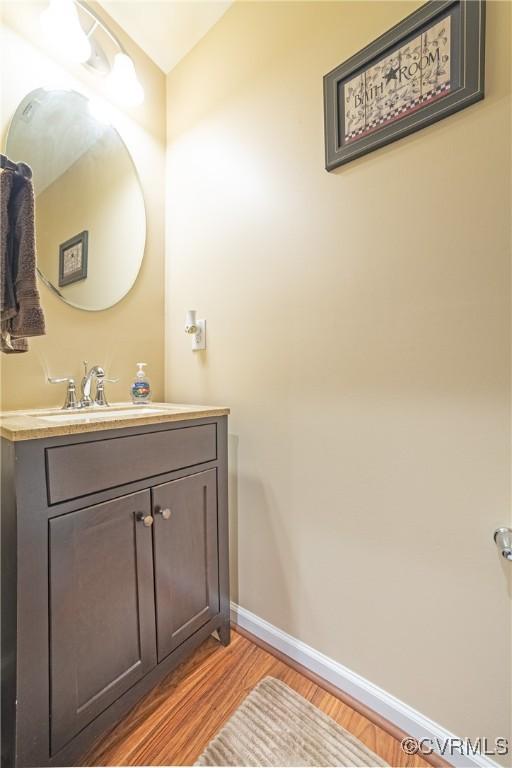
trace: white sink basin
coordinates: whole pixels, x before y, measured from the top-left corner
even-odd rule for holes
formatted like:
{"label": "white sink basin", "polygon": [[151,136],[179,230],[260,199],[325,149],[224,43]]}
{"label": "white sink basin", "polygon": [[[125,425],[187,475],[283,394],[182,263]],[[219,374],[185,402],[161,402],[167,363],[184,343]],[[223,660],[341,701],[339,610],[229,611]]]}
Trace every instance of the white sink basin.
{"label": "white sink basin", "polygon": [[57,413],[44,415],[38,415],[37,419],[52,423],[59,423],[65,421],[80,422],[95,421],[99,419],[108,420],[113,418],[126,417],[142,417],[153,414],[166,413],[165,409],[158,408],[154,408],[150,406],[134,406],[133,408],[113,409],[104,409],[94,408],[77,411],[69,410],[61,411]]}

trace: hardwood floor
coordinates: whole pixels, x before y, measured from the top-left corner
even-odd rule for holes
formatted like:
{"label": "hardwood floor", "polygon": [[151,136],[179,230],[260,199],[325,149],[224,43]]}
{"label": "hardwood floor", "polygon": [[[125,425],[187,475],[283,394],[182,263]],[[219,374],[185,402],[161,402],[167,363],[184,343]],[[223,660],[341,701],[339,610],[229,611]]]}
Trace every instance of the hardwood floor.
{"label": "hardwood floor", "polygon": [[97,744],[84,765],[89,766],[123,766],[192,765],[210,741],[245,697],[264,676],[272,676],[282,680],[356,736],[392,766],[410,766],[414,768],[429,765],[419,756],[407,756],[401,750],[399,741],[342,701],[290,666],[232,629],[231,646],[223,647],[212,636],[186,661],[140,702],[123,721]]}

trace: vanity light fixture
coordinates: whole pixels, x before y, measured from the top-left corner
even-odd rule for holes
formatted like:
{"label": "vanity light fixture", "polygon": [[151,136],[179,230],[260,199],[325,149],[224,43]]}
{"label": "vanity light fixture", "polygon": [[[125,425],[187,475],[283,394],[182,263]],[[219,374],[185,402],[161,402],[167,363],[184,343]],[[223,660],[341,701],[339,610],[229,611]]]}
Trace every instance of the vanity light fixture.
{"label": "vanity light fixture", "polygon": [[192,351],[206,350],[206,320],[196,318],[197,313],[196,310],[188,310],[186,314],[185,333],[186,333],[192,336]]}
{"label": "vanity light fixture", "polygon": [[[134,64],[117,37],[83,0],[50,0],[49,6],[41,13],[41,22],[47,41],[71,61],[83,64],[100,75],[104,76],[109,92],[126,106],[136,106],[144,102],[144,90],[137,76]],[[106,36],[114,48],[114,54],[110,51],[108,55],[96,31],[102,31],[104,41]]]}
{"label": "vanity light fixture", "polygon": [[81,27],[76,6],[73,0],[50,0],[49,6],[41,13],[41,23],[45,36],[50,44],[69,60],[78,63],[84,63],[91,57],[92,49],[88,36]]}
{"label": "vanity light fixture", "polygon": [[115,54],[113,65],[107,79],[110,91],[114,94],[123,94],[123,101],[128,106],[136,106],[142,103],[144,99],[144,91],[137,77],[134,65],[132,60],[125,52],[119,52]]}

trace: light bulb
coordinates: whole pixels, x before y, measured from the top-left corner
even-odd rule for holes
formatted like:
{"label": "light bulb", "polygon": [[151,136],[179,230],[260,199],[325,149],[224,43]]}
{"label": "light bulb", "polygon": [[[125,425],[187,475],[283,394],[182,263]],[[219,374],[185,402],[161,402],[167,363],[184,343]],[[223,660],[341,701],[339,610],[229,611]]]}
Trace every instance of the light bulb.
{"label": "light bulb", "polygon": [[185,332],[188,334],[192,334],[196,333],[197,329],[196,310],[188,310],[186,314]]}
{"label": "light bulb", "polygon": [[74,0],[50,0],[50,4],[41,15],[41,24],[48,42],[66,58],[77,63],[84,63],[91,57],[91,46],[88,38],[80,24]]}
{"label": "light bulb", "polygon": [[89,113],[93,119],[102,124],[106,126],[111,125],[113,121],[112,120],[110,109],[103,103],[94,99],[88,102],[88,109]]}
{"label": "light bulb", "polygon": [[137,77],[133,62],[127,54],[120,52],[115,55],[113,66],[107,78],[109,89],[113,95],[114,95],[127,106],[135,106],[141,104],[144,99],[144,91]]}

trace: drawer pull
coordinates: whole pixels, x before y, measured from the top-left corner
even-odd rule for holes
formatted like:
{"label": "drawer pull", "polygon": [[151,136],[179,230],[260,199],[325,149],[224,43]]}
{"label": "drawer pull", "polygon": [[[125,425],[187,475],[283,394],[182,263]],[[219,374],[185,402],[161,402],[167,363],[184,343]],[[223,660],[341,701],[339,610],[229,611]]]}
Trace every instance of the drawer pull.
{"label": "drawer pull", "polygon": [[171,516],[171,509],[169,508],[165,508],[163,509],[157,509],[157,513],[161,515],[164,520],[168,520]]}
{"label": "drawer pull", "polygon": [[147,515],[142,512],[138,512],[136,516],[137,521],[142,521],[144,526],[147,527],[151,527],[154,521],[152,516],[149,514]]}

